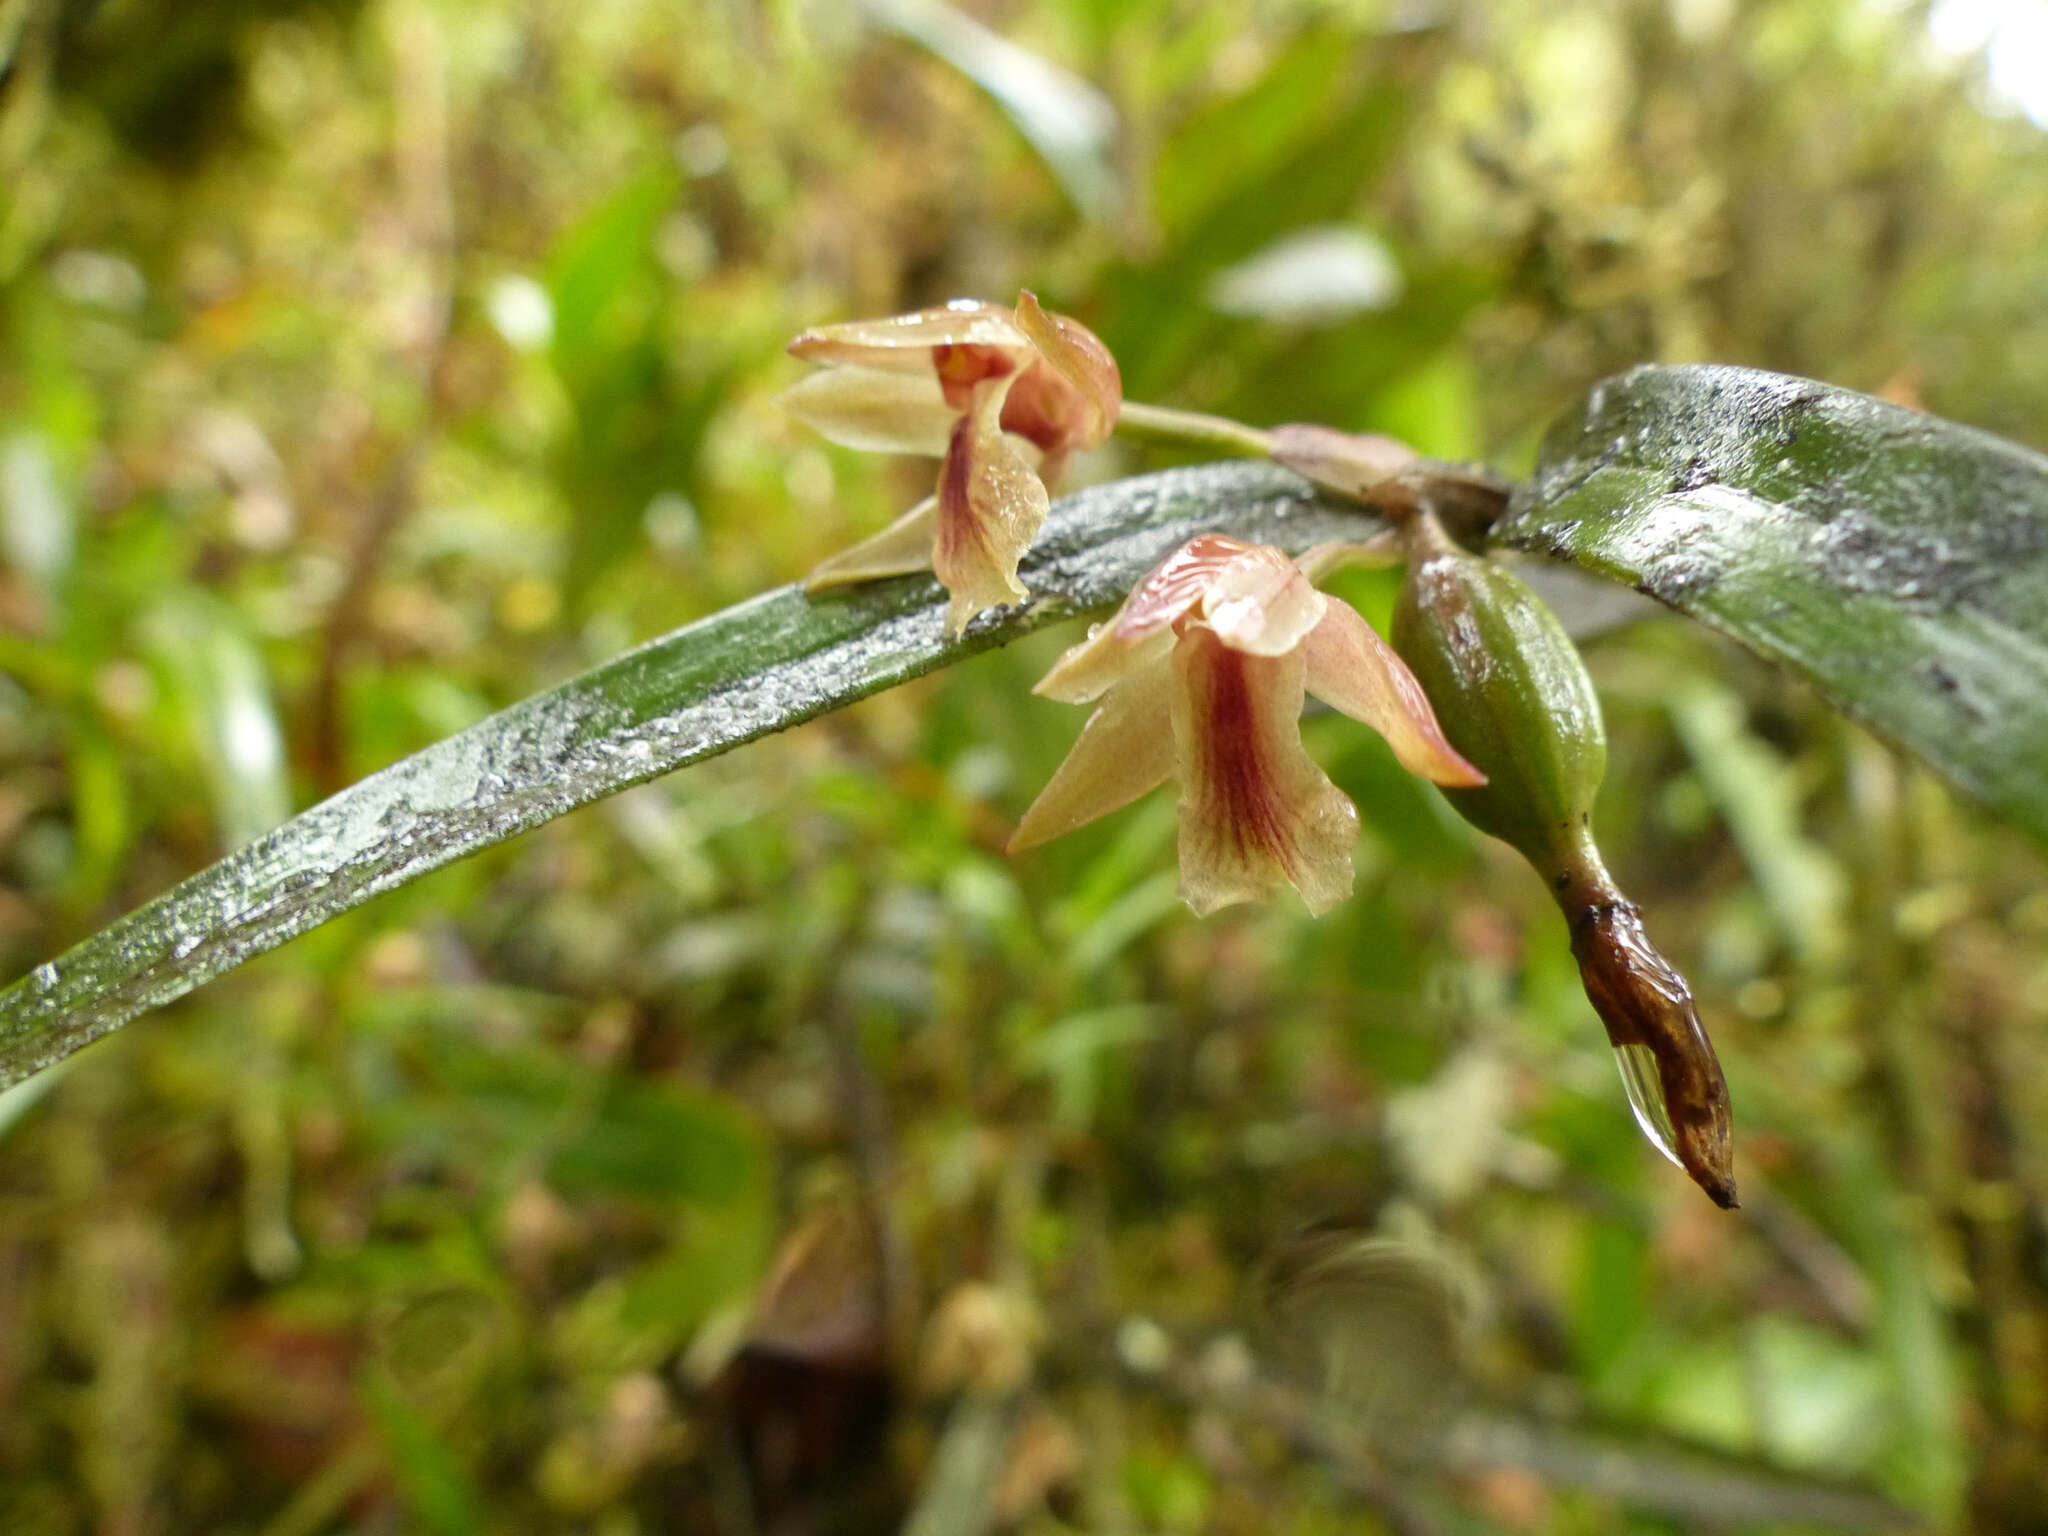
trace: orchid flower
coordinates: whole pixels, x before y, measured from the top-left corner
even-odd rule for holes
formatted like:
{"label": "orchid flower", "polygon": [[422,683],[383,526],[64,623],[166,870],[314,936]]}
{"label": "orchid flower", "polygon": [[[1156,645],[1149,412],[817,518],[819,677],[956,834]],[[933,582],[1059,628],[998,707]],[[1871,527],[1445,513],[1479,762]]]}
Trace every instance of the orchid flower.
{"label": "orchid flower", "polygon": [[1320,914],[1350,895],[1357,812],[1300,745],[1298,720],[1306,692],[1381,732],[1403,765],[1443,785],[1476,786],[1485,778],[1450,746],[1415,676],[1354,609],[1314,588],[1308,571],[1279,549],[1208,532],[1191,539],[1142,581],[1116,615],[1067,652],[1037,686],[1036,693],[1069,702],[1100,701],[1071,752],[1026,814],[1009,844],[1011,853],[1036,846],[1129,803],[1173,776],[1180,780],[1180,895],[1199,914],[1271,895],[1283,884],[1295,885],[1312,913]]}
{"label": "orchid flower", "polygon": [[905,315],[813,328],[794,339],[788,350],[799,358],[828,365],[779,397],[785,408],[835,442],[861,449],[931,455],[943,459],[936,493],[877,535],[820,564],[806,580],[811,591],[930,568],[950,593],[947,634],[958,635],[978,612],[1028,596],[1017,576],[1018,561],[1039,530],[1050,504],[1046,486],[1057,479],[1072,452],[1100,446],[1115,425],[1122,392],[1116,363],[1098,338],[1074,320],[1045,311],[1027,290],[1014,309],[968,300]]}

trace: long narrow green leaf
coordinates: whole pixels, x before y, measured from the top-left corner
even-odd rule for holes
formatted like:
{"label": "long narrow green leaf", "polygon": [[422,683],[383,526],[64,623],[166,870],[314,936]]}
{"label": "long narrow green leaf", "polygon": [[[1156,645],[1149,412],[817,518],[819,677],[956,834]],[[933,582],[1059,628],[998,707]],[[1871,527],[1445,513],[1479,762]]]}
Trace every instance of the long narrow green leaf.
{"label": "long narrow green leaf", "polygon": [[1813,381],[1729,367],[1642,367],[1601,383],[1548,434],[1534,480],[1519,491],[1494,535],[1512,546],[1551,553],[1631,584],[1804,674],[1834,703],[1909,750],[1993,810],[2048,838],[2048,458],[1976,430]]}
{"label": "long narrow green leaf", "polygon": [[944,595],[928,576],[900,578],[810,600],[795,586],[778,589],[657,639],[375,774],[193,877],[0,993],[0,1089],[70,1054],[129,1020],[373,897],[602,797],[810,718],[1063,619],[1110,609],[1142,574],[1196,530],[1215,529],[1299,551],[1323,540],[1364,537],[1380,525],[1366,509],[1322,501],[1292,473],[1259,462],[1196,467],[1116,482],[1061,499],[1022,570],[1033,600],[975,624],[958,642],[943,638]]}

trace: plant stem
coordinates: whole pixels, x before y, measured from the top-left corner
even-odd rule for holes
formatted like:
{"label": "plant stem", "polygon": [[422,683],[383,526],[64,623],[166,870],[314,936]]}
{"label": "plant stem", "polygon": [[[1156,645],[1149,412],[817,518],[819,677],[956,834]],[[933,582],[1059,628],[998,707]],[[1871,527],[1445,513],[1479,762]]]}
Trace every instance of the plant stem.
{"label": "plant stem", "polygon": [[1122,404],[1116,429],[1120,435],[1151,443],[1222,451],[1234,457],[1270,457],[1270,437],[1266,432],[1231,419],[1128,400]]}

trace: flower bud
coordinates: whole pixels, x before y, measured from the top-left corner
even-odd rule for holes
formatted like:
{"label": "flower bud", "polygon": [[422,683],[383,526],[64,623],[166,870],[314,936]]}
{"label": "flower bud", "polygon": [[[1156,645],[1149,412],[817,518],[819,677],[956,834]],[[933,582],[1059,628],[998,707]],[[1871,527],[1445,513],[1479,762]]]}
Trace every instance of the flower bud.
{"label": "flower bud", "polygon": [[1404,525],[1411,561],[1394,613],[1391,641],[1423,686],[1451,745],[1487,777],[1481,787],[1445,789],[1446,798],[1472,824],[1517,848],[1542,876],[1570,925],[1583,983],[1615,1049],[1632,1106],[1645,1133],[1722,1207],[1735,1205],[1728,1096],[1721,1069],[1685,982],[1648,941],[1637,910],[1615,886],[1591,837],[1590,815],[1606,765],[1606,744],[1597,699],[1577,650],[1549,607],[1509,569],[1463,551],[1425,510]]}
{"label": "flower bud", "polygon": [[1453,744],[1488,780],[1477,788],[1450,791],[1451,802],[1467,821],[1518,849],[1547,879],[1556,877],[1568,852],[1587,839],[1595,795],[1607,770],[1607,737],[1584,662],[1549,607],[1512,570],[1467,553],[1449,540],[1432,515],[1421,512],[1405,525],[1411,559],[1394,611],[1393,646],[1415,674]]}

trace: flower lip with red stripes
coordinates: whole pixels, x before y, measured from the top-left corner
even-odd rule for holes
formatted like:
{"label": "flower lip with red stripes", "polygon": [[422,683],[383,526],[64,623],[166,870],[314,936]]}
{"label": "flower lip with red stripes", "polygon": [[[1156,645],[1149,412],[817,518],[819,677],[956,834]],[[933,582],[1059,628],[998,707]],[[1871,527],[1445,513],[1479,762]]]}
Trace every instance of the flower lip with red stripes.
{"label": "flower lip with red stripes", "polygon": [[881,533],[822,563],[805,581],[811,591],[932,568],[951,595],[946,630],[956,636],[979,611],[1028,596],[1017,576],[1017,564],[1039,530],[1049,505],[1047,485],[1055,482],[1072,453],[1100,446],[1114,427],[1122,398],[1118,369],[1106,346],[1079,322],[1047,312],[1027,290],[1013,309],[968,299],[899,316],[818,327],[802,334],[788,347],[793,356],[826,365],[779,397],[785,408],[835,442],[860,449],[930,455],[943,460],[935,493]]}
{"label": "flower lip with red stripes", "polygon": [[1294,885],[1313,914],[1328,910],[1351,892],[1358,812],[1302,749],[1297,722],[1307,693],[1381,732],[1405,767],[1446,786],[1476,786],[1484,777],[1451,747],[1414,675],[1353,609],[1312,585],[1331,552],[1312,551],[1299,563],[1277,548],[1208,532],[1191,539],[1145,578],[1117,613],[1061,658],[1034,691],[1066,702],[1099,702],[1071,753],[1025,815],[1009,845],[1012,853],[1036,846],[1136,800],[1171,777],[1180,780],[1180,896],[1199,914],[1274,894],[1282,884]]}

